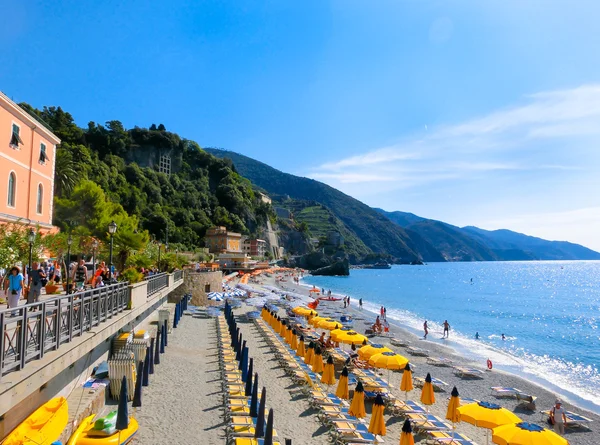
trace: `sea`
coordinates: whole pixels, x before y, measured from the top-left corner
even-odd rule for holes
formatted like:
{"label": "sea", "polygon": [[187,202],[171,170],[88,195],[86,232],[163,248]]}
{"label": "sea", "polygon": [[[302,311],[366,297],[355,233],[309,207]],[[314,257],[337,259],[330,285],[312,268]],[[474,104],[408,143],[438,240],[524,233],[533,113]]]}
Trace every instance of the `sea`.
{"label": "sea", "polygon": [[[363,308],[378,314],[382,305],[386,307],[388,320],[422,337],[424,320],[428,320],[429,334],[426,341],[443,343],[457,352],[486,366],[487,359],[491,359],[494,367],[520,376],[552,391],[576,405],[600,414],[600,261],[541,261],[537,262],[472,262],[432,263],[420,266],[394,266],[388,270],[366,269],[352,269],[349,277],[306,276],[302,284],[333,290],[332,293],[351,296],[351,305],[357,306],[359,297],[363,299]],[[444,319],[451,325],[449,340],[442,339]],[[474,339],[477,332],[480,340]]]}

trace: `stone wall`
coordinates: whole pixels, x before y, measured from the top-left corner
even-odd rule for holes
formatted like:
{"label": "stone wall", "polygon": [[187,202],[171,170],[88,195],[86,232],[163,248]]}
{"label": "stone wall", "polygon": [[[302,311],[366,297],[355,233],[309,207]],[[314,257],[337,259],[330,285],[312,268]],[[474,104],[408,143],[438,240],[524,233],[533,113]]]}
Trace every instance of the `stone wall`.
{"label": "stone wall", "polygon": [[185,270],[184,275],[184,283],[169,296],[169,301],[175,302],[179,300],[183,295],[188,293],[192,295],[191,304],[197,306],[207,306],[209,303],[207,296],[207,292],[221,292],[223,275],[221,271],[205,272],[192,272],[188,270]]}

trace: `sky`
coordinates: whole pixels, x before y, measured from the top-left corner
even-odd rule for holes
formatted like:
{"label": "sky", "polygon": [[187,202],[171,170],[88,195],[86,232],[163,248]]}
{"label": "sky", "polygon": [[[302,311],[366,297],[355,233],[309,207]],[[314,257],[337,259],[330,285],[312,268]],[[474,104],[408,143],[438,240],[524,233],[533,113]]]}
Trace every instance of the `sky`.
{"label": "sky", "polygon": [[3,15],[12,19],[0,29],[0,89],[17,102],[25,101],[37,107],[59,105],[73,115],[79,125],[116,119],[128,127],[163,123],[169,129],[206,147],[218,147],[242,153],[287,172],[320,180],[374,207],[405,211],[461,226],[474,225],[487,229],[505,228],[553,240],[569,240],[600,251],[600,57],[599,1],[593,0],[501,0],[463,0],[291,1],[105,0],[3,0]]}

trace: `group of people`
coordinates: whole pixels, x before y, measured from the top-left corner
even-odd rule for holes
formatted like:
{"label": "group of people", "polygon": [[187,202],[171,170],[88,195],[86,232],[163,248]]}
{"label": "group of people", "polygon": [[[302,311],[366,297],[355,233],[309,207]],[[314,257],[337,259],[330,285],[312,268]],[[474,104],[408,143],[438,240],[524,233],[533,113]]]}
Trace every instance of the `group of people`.
{"label": "group of people", "polygon": [[350,307],[350,298],[349,296],[345,296],[343,299],[344,308]]}
{"label": "group of people", "polygon": [[377,316],[377,317],[374,324],[372,325],[372,329],[374,333],[378,334],[387,333],[389,332],[389,325],[386,319],[384,317],[383,322],[380,318],[380,316]]}
{"label": "group of people", "polygon": [[[443,337],[441,338],[449,338],[449,335],[450,325],[446,319],[443,323]],[[424,335],[423,339],[427,339],[427,336],[429,332],[428,327],[428,322],[429,321],[425,320],[423,325]]]}

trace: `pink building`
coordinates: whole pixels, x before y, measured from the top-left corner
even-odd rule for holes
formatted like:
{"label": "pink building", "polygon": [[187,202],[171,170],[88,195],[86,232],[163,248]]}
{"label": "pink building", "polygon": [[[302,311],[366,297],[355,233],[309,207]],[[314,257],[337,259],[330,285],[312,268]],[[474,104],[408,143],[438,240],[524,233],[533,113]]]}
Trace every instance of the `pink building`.
{"label": "pink building", "polygon": [[39,225],[41,231],[46,232],[54,230],[52,223],[52,211],[56,146],[60,141],[53,133],[32,116],[22,109],[0,91],[0,223],[19,221],[26,224]]}

